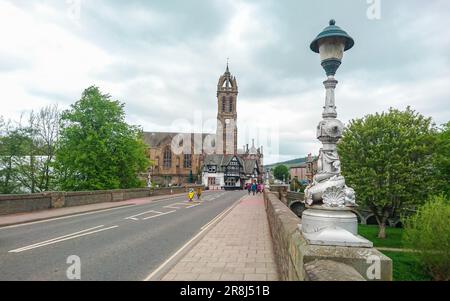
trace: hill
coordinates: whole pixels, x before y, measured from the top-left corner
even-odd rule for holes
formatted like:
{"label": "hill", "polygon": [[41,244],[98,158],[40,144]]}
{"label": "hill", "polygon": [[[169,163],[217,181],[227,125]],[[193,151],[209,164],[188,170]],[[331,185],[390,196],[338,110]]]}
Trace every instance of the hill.
{"label": "hill", "polygon": [[270,165],[266,165],[265,164],[264,169],[270,169],[274,168],[279,165],[284,165],[288,167],[289,168],[295,165],[298,165],[306,162],[307,158],[308,157],[303,157],[305,158],[299,158],[287,161],[276,163]]}

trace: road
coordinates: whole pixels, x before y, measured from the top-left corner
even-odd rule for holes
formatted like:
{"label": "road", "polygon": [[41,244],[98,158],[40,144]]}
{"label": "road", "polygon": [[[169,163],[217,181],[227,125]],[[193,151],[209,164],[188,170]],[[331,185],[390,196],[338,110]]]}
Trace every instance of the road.
{"label": "road", "polygon": [[36,223],[0,228],[0,280],[59,281],[68,280],[66,272],[70,266],[67,262],[68,256],[77,255],[81,261],[81,280],[88,281],[137,281],[145,279],[148,275],[200,231],[203,226],[244,196],[244,191],[236,192],[206,192],[203,196],[203,202],[194,205],[186,203],[186,196],[180,196],[145,204],[111,209],[103,211]]}

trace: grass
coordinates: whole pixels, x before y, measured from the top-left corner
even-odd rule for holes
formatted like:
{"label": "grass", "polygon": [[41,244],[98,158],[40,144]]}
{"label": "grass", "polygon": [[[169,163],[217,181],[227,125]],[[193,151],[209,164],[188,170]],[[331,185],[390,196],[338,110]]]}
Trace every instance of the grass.
{"label": "grass", "polygon": [[387,239],[379,239],[378,237],[379,227],[375,225],[359,225],[359,229],[358,231],[360,235],[366,238],[374,243],[374,247],[397,248],[403,248],[402,240],[402,236],[403,228],[396,228],[386,227],[386,233]]}
{"label": "grass", "polygon": [[393,263],[393,281],[432,281],[431,277],[424,272],[417,260],[412,253],[400,252],[383,251],[382,253],[392,259]]}
{"label": "grass", "polygon": [[[393,277],[394,281],[428,281],[432,278],[426,274],[415,257],[413,253],[408,252],[388,251],[383,251],[381,252],[393,260]],[[375,225],[359,225],[359,234],[374,243],[374,247],[379,248],[390,248],[403,249],[402,238],[403,232],[403,228],[395,228],[387,227],[386,230],[387,239],[379,239],[378,236],[379,228]]]}

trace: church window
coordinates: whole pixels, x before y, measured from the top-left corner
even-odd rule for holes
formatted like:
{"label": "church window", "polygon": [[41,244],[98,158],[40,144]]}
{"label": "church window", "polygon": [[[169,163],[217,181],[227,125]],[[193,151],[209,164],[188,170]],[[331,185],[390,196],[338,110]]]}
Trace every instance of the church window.
{"label": "church window", "polygon": [[190,154],[185,154],[184,156],[183,167],[186,168],[192,168],[192,155]]}
{"label": "church window", "polygon": [[233,112],[233,98],[231,97],[229,97],[228,104],[228,112]]}
{"label": "church window", "polygon": [[164,152],[164,156],[163,165],[165,169],[171,168],[172,164],[172,153],[170,147],[167,147]]}
{"label": "church window", "polygon": [[226,100],[225,96],[223,97],[222,98],[222,112],[225,112],[226,110]]}

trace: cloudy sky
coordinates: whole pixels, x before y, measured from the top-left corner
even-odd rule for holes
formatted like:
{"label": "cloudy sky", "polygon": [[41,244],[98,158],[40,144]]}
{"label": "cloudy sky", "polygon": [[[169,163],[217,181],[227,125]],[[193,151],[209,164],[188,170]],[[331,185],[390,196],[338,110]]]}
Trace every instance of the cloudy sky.
{"label": "cloudy sky", "polygon": [[239,145],[250,143],[253,136],[266,147],[266,163],[317,153],[320,146],[315,137],[315,129],[320,119],[324,100],[324,90],[322,82],[325,78],[318,56],[309,50],[309,44],[332,18],[356,40],[356,46],[347,53],[337,76],[339,83],[336,93],[339,118],[344,122],[393,107],[403,109],[408,105],[440,124],[450,120],[450,34],[450,0],[353,0],[337,1],[263,0],[255,1],[233,0],[148,0],[144,1],[100,0],[0,0],[0,115],[16,120],[21,113],[56,103],[63,109],[79,99],[83,90],[92,85],[99,86],[102,91],[126,103],[127,122],[141,126],[147,131],[209,130],[216,115],[216,84],[230,57],[230,70],[237,78],[240,91],[238,102]]}

